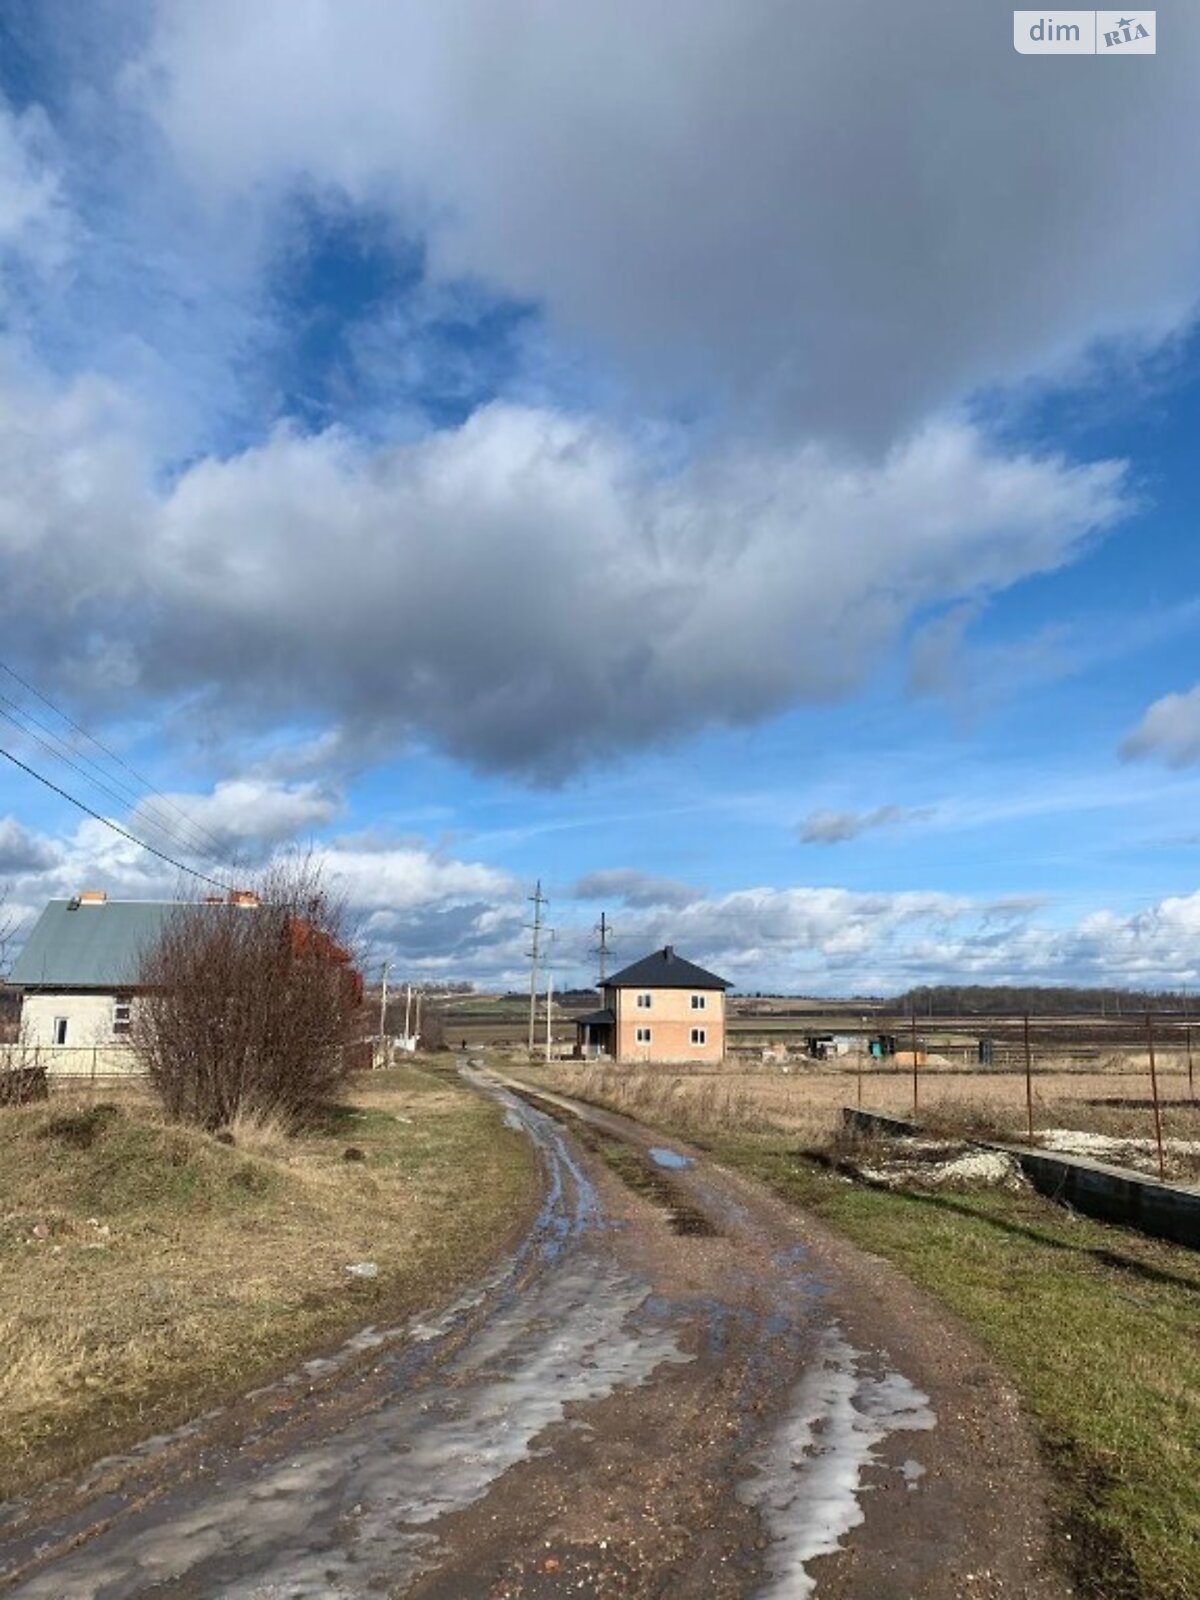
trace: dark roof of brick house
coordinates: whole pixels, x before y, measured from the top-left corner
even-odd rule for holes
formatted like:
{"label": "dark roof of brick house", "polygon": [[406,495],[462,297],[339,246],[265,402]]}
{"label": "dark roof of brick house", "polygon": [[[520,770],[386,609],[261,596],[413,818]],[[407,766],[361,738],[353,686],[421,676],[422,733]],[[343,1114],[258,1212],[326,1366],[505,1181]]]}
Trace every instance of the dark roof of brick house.
{"label": "dark roof of brick house", "polygon": [[663,989],[725,990],[732,986],[727,981],[677,955],[672,946],[668,945],[623,969],[605,980],[604,987],[624,988]]}

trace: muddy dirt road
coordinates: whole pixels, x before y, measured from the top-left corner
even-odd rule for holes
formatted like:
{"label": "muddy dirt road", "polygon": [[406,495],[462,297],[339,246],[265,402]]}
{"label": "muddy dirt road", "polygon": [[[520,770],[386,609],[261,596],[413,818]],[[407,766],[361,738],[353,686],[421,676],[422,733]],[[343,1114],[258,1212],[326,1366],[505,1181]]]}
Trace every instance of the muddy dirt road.
{"label": "muddy dirt road", "polygon": [[657,1142],[636,1124],[560,1100],[532,1104],[476,1072],[480,1092],[496,1094],[538,1148],[547,1188],[537,1223],[513,1257],[433,1321],[362,1337],[339,1361],[319,1362],[228,1412],[99,1469],[85,1482],[0,1511],[0,1594],[28,1600],[441,1600],[559,1595],[933,1600],[1002,1596],[1055,1600],[1071,1592],[1047,1560],[1041,1471],[1010,1392],[974,1346],[885,1265],[835,1242],[743,1180]]}

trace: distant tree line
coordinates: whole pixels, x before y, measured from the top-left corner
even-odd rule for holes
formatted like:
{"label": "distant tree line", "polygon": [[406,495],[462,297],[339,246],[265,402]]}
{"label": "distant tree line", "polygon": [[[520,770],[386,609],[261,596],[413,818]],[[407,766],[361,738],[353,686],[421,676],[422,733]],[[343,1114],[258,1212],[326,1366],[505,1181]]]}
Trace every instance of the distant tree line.
{"label": "distant tree line", "polygon": [[1176,990],[1138,990],[1076,986],[994,985],[940,985],[913,987],[889,1002],[897,1013],[918,1016],[1011,1016],[1028,1012],[1031,1016],[1066,1015],[1136,1016],[1148,1011],[1153,1013],[1200,1014],[1196,998]]}

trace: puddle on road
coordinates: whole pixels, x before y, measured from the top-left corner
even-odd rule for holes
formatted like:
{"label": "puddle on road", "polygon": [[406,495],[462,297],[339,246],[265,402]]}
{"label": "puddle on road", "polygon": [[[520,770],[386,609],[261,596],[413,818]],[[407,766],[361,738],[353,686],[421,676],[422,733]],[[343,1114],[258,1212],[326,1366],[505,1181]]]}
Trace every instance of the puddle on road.
{"label": "puddle on road", "polygon": [[[189,1591],[230,1600],[364,1600],[401,1587],[437,1561],[439,1546],[431,1524],[480,1500],[503,1473],[535,1452],[535,1441],[575,1404],[599,1401],[618,1389],[638,1386],[663,1364],[689,1362],[666,1319],[654,1315],[649,1286],[617,1270],[591,1243],[600,1219],[598,1199],[551,1120],[514,1102],[511,1108],[539,1148],[546,1166],[547,1198],[537,1227],[517,1258],[539,1257],[546,1266],[518,1291],[501,1292],[497,1309],[430,1387],[400,1388],[384,1404],[317,1442],[290,1448],[286,1459],[259,1467],[249,1479],[233,1460],[228,1482],[206,1494],[189,1485],[116,1522],[111,1530],[11,1590],[13,1600],[129,1600],[155,1586],[185,1580]],[[418,1339],[435,1342],[480,1295],[477,1291],[416,1332]]]}
{"label": "puddle on road", "polygon": [[[835,1552],[846,1534],[866,1520],[860,1502],[865,1470],[879,1461],[875,1448],[894,1432],[932,1429],[937,1421],[926,1397],[898,1372],[875,1376],[863,1370],[865,1357],[853,1349],[835,1328],[826,1334],[812,1366],[795,1389],[788,1416],[769,1443],[750,1458],[759,1473],[739,1487],[739,1499],[757,1510],[774,1541],[764,1558],[772,1580],[760,1591],[759,1600],[805,1600],[818,1587],[807,1566],[816,1557]],[[904,1474],[913,1489],[922,1470],[916,1461],[905,1463]]]}
{"label": "puddle on road", "polygon": [[651,1159],[658,1167],[670,1170],[684,1170],[694,1165],[691,1159],[667,1148],[651,1147],[648,1152]]}

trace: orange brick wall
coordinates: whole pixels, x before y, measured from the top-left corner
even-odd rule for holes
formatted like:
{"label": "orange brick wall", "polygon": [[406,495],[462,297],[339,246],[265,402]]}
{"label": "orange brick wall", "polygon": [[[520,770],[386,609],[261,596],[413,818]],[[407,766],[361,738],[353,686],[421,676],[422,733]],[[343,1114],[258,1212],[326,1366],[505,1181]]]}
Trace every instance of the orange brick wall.
{"label": "orange brick wall", "polygon": [[[606,1002],[616,1013],[616,1056],[619,1061],[632,1063],[645,1062],[666,1064],[696,1061],[721,1062],[725,1052],[725,994],[719,990],[640,989],[606,990]],[[706,1044],[700,1045],[691,1043],[691,1031],[695,1026],[706,1030]],[[648,1026],[651,1030],[650,1044],[637,1043],[636,1029]],[[701,1010],[692,1010],[692,992],[704,995],[705,1007]],[[652,1000],[648,1010],[637,1007],[638,993],[648,993]]]}

